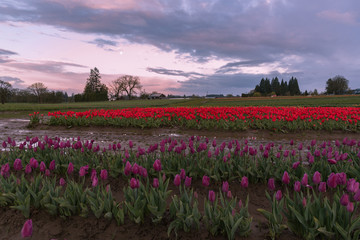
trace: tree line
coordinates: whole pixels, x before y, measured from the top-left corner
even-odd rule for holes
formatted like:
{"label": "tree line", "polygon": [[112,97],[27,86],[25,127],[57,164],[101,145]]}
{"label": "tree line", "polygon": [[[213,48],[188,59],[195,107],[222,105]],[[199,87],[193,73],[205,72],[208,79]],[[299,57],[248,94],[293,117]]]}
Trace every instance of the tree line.
{"label": "tree line", "polygon": [[[114,80],[107,86],[101,82],[101,76],[99,71],[96,67],[90,70],[90,74],[86,82],[83,93],[70,96],[65,92],[48,90],[46,86],[40,82],[32,84],[26,89],[13,89],[10,83],[0,80],[0,98],[2,105],[6,102],[19,102],[42,103],[80,102],[87,101],[101,101],[127,99],[132,100],[138,93],[141,99],[147,99],[151,94],[143,90],[140,82],[140,78],[136,76],[126,75],[120,77]],[[273,96],[273,95],[280,96],[311,95],[318,95],[317,88],[313,91],[306,91],[302,93],[300,90],[298,81],[296,77],[291,77],[288,82],[283,80],[279,81],[278,77],[270,79],[268,78],[262,78],[259,84],[255,86],[255,89],[246,94],[242,94],[242,97],[246,97]],[[348,86],[349,81],[343,76],[338,75],[326,81],[326,92],[323,94],[351,94],[352,92]]]}

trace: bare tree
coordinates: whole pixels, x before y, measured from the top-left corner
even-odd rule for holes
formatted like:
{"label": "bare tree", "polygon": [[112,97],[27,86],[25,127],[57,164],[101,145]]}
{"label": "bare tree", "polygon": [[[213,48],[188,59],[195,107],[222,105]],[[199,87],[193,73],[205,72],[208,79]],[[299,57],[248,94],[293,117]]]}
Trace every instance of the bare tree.
{"label": "bare tree", "polygon": [[39,82],[37,83],[35,83],[29,86],[28,88],[38,99],[38,103],[41,103],[42,101],[43,96],[47,93],[47,88],[43,83]]}
{"label": "bare tree", "polygon": [[0,95],[1,103],[4,104],[9,96],[11,95],[11,84],[7,82],[0,80]]}
{"label": "bare tree", "polygon": [[111,97],[113,97],[117,100],[119,100],[125,86],[123,81],[121,81],[121,77],[118,78],[110,83],[110,93]]}
{"label": "bare tree", "polygon": [[135,76],[127,75],[125,75],[121,77],[112,82],[112,83],[111,87],[114,92],[114,96],[118,98],[120,93],[123,92],[125,92],[129,99],[130,100],[133,96],[133,95],[137,93],[141,90],[142,86],[141,86],[139,77]]}

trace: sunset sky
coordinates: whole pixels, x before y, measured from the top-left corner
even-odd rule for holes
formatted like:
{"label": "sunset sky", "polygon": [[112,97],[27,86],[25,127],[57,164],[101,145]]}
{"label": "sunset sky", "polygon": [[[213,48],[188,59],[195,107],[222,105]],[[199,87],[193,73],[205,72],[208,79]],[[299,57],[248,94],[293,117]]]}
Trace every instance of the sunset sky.
{"label": "sunset sky", "polygon": [[360,0],[318,0],[314,1],[292,0],[100,0],[0,0],[0,79],[9,82],[16,88],[25,88],[36,82],[43,82],[49,89],[66,91],[70,94],[82,92],[91,69],[97,67],[105,84],[125,74],[139,76],[144,89],[148,92],[156,91],[168,94],[193,94],[204,95],[208,93],[240,95],[250,91],[264,77],[272,78],[276,76],[287,81],[293,76],[297,78],[301,91],[312,90],[325,91],[326,80],[340,74],[349,80],[349,87],[353,89],[360,88]]}

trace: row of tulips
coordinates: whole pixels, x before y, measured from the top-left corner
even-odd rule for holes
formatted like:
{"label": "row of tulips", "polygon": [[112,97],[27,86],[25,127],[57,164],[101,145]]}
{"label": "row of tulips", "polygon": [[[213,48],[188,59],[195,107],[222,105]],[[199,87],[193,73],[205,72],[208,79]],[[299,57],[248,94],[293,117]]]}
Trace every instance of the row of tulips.
{"label": "row of tulips", "polygon": [[[250,183],[267,182],[269,189],[276,195],[273,199],[269,198],[274,206],[271,211],[261,210],[269,219],[270,236],[278,236],[285,225],[296,234],[311,239],[318,235],[338,237],[346,235],[348,239],[355,239],[358,234],[360,220],[355,217],[360,195],[358,178],[359,174],[360,141],[345,138],[341,141],[331,141],[318,142],[314,140],[308,143],[295,143],[291,140],[287,146],[276,146],[271,142],[265,145],[254,146],[247,140],[240,141],[234,140],[218,144],[215,138],[211,141],[205,138],[191,137],[186,141],[167,138],[144,149],[130,141],[126,144],[116,143],[110,144],[105,148],[92,141],[83,141],[79,139],[43,138],[33,137],[19,143],[10,138],[2,142],[3,151],[0,156],[2,183],[2,194],[6,185],[13,194],[9,198],[2,196],[2,205],[20,203],[13,206],[23,212],[25,216],[29,216],[29,203],[44,207],[49,211],[55,207],[54,213],[66,216],[86,213],[85,206],[89,206],[96,216],[106,215],[109,211],[95,214],[96,210],[104,208],[97,198],[106,199],[102,194],[106,192],[99,182],[106,180],[109,176],[115,178],[121,177],[129,181],[129,185],[124,191],[125,200],[120,208],[125,210],[124,214],[137,223],[142,222],[145,216],[149,216],[155,222],[160,222],[164,213],[166,199],[169,195],[167,188],[169,178],[179,188],[180,196],[173,196],[169,210],[171,214],[172,222],[169,227],[169,233],[198,227],[200,218],[212,234],[223,234],[232,239],[236,234],[247,235],[251,221],[247,211],[247,206],[236,211],[237,201],[229,189],[229,182],[237,182],[242,188],[248,188]],[[216,198],[214,191],[209,191],[208,199],[204,203],[204,215],[199,214],[196,193],[191,191],[191,183],[193,179],[202,179],[203,187],[217,188],[222,181],[221,190]],[[35,192],[40,192],[39,186],[53,187],[52,194],[56,199],[68,197],[80,207],[74,209],[71,204],[62,204],[53,199],[45,206]],[[328,219],[330,212],[313,212],[320,206],[332,206],[325,211],[335,211],[331,225],[318,219]],[[89,175],[91,182],[90,190],[85,191],[88,197],[82,196],[85,180]],[[33,174],[41,174],[42,181],[34,179],[35,185],[25,182]],[[57,190],[54,176],[57,176],[60,186],[67,185],[64,194]],[[294,203],[309,206],[309,210],[299,212]],[[299,195],[292,196],[285,190],[283,203],[280,203],[284,187]],[[295,230],[301,226],[307,230],[311,224],[313,231]],[[350,228],[341,223],[345,217]],[[87,205],[79,204],[86,197]],[[24,175],[18,181],[14,176]],[[338,219],[340,210],[343,217]],[[79,195],[71,197],[74,193]],[[286,218],[280,218],[285,214]]]}
{"label": "row of tulips", "polygon": [[[330,130],[345,130],[358,131],[360,128],[357,123],[360,119],[360,109],[352,107],[202,107],[198,108],[180,107],[175,108],[132,108],[112,110],[100,110],[94,109],[82,112],[76,112],[72,111],[64,112],[48,112],[50,118],[46,123],[50,125],[79,126],[106,126],[129,127],[151,128],[166,127],[181,127],[195,129],[227,129],[234,130],[257,129],[266,129],[278,131],[294,131],[308,129],[317,130],[321,129]],[[40,122],[44,122],[38,112],[30,115],[30,125],[35,125]]]}

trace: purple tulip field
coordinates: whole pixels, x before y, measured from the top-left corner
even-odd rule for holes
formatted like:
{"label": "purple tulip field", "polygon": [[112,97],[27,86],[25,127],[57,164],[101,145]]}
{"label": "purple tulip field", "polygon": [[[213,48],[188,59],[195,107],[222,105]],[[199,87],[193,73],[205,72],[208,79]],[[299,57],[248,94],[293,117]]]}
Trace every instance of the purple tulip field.
{"label": "purple tulip field", "polygon": [[[10,137],[2,142],[0,188],[1,221],[16,222],[7,232],[2,226],[2,235],[8,238],[55,239],[168,239],[197,239],[359,239],[360,229],[360,219],[358,206],[360,201],[359,181],[360,171],[360,141],[346,138],[334,141],[291,142],[278,146],[272,142],[256,145],[248,139],[219,142],[215,139],[195,136],[185,139],[164,138],[161,142],[142,147],[130,141],[126,143],[114,142],[105,146],[91,139],[33,136],[17,142]],[[50,225],[54,222],[52,231],[43,231],[44,224]],[[74,222],[81,226],[69,226]]]}

